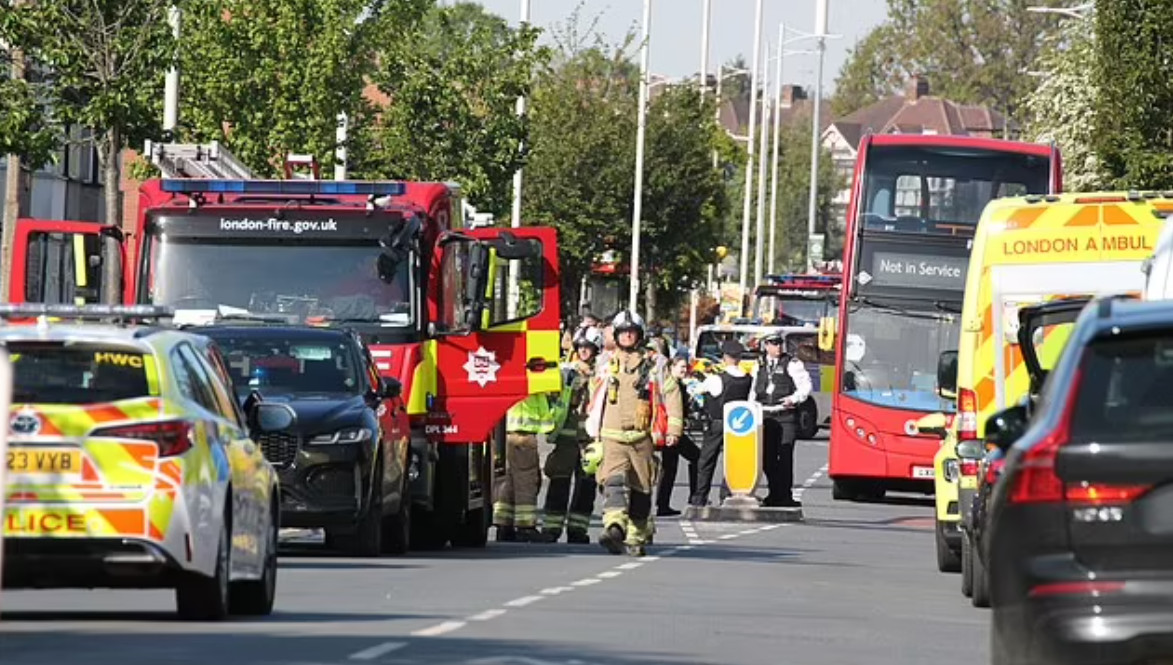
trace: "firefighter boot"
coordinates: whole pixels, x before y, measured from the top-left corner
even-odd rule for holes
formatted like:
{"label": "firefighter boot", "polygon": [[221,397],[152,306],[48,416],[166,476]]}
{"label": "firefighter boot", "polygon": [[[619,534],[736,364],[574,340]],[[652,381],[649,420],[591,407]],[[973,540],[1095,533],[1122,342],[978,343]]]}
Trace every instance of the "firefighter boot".
{"label": "firefighter boot", "polygon": [[518,538],[516,529],[512,526],[497,526],[496,531],[496,542],[516,542]]}
{"label": "firefighter boot", "polygon": [[516,532],[516,539],[521,542],[533,543],[538,542],[545,542],[542,540],[543,536],[535,527],[517,527]]}
{"label": "firefighter boot", "polygon": [[624,550],[625,533],[623,528],[620,524],[617,523],[606,526],[598,541],[605,549],[612,554],[622,554]]}

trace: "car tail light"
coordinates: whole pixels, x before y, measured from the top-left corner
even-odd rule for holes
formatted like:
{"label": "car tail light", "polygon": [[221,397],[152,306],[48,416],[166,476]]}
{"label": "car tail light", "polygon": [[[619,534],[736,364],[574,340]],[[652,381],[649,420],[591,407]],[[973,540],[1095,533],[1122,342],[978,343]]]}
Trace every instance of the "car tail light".
{"label": "car tail light", "polygon": [[90,436],[139,439],[152,441],[157,444],[160,457],[165,457],[179,455],[191,448],[194,436],[194,428],[191,422],[183,420],[178,420],[100,428],[93,431]]}
{"label": "car tail light", "polygon": [[976,460],[961,460],[959,467],[961,476],[974,476],[978,475],[980,463]]}
{"label": "car tail light", "polygon": [[976,394],[972,389],[961,388],[958,393],[958,440],[973,440],[977,438],[977,401]]}
{"label": "car tail light", "polygon": [[1124,582],[1112,581],[1081,581],[1079,582],[1065,582],[1044,584],[1033,587],[1028,593],[1029,597],[1038,597],[1064,595],[1098,595],[1120,591],[1124,586]]}

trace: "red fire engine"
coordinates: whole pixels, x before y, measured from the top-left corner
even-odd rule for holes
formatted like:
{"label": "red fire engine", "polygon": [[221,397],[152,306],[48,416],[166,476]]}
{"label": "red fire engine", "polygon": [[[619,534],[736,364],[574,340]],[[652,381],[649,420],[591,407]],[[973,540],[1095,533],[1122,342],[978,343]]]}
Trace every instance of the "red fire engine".
{"label": "red fire engine", "polygon": [[559,279],[555,231],[546,227],[466,229],[458,186],[441,183],[253,179],[223,151],[215,158],[217,147],[153,146],[166,154],[156,161],[170,177],[145,181],[140,188],[136,226],[126,238],[117,227],[81,222],[22,219],[17,222],[10,301],[80,304],[100,302],[103,284],[114,274],[123,302],[172,306],[179,314],[209,312],[222,320],[274,317],[353,328],[364,337],[388,386],[401,386],[399,417],[409,421],[412,445],[413,543],[416,547],[484,546],[491,519],[493,478],[503,463],[504,420],[507,409],[530,394],[560,390]]}

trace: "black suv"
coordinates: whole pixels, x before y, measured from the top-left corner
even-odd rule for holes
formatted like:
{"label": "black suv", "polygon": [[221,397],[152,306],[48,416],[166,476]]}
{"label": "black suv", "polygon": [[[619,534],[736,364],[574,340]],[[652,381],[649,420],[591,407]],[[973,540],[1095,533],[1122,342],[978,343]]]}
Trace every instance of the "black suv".
{"label": "black suv", "polygon": [[380,380],[372,357],[360,338],[350,331],[303,326],[241,324],[200,327],[199,332],[215,340],[223,352],[239,398],[289,404],[298,415],[298,430],[262,436],[259,440],[266,457],[278,471],[281,484],[281,523],[282,527],[325,528],[327,545],[360,557],[405,553],[410,543],[409,442],[406,433],[398,432],[391,402],[398,394],[399,384]]}
{"label": "black suv", "polygon": [[1141,302],[1118,297],[1093,299],[1080,314],[1061,357],[1046,381],[1034,414],[1020,405],[993,415],[986,426],[987,439],[1007,452],[1005,465],[989,502],[987,558],[992,612],[991,655],[993,663],[1101,663],[1162,662],[1173,657],[1173,301]]}

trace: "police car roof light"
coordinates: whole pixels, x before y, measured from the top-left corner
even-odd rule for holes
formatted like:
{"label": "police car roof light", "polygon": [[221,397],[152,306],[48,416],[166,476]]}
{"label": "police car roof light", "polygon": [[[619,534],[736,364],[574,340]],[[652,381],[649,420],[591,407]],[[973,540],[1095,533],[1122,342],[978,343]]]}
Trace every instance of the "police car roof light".
{"label": "police car roof light", "polygon": [[370,182],[356,181],[284,180],[224,180],[202,179],[163,179],[162,185],[163,192],[182,194],[212,193],[253,194],[324,195],[402,196],[406,191],[405,183],[393,181]]}
{"label": "police car roof light", "polygon": [[0,318],[17,318],[48,317],[62,319],[89,320],[114,319],[151,319],[170,318],[174,316],[174,308],[150,305],[73,305],[24,303],[0,305]]}

